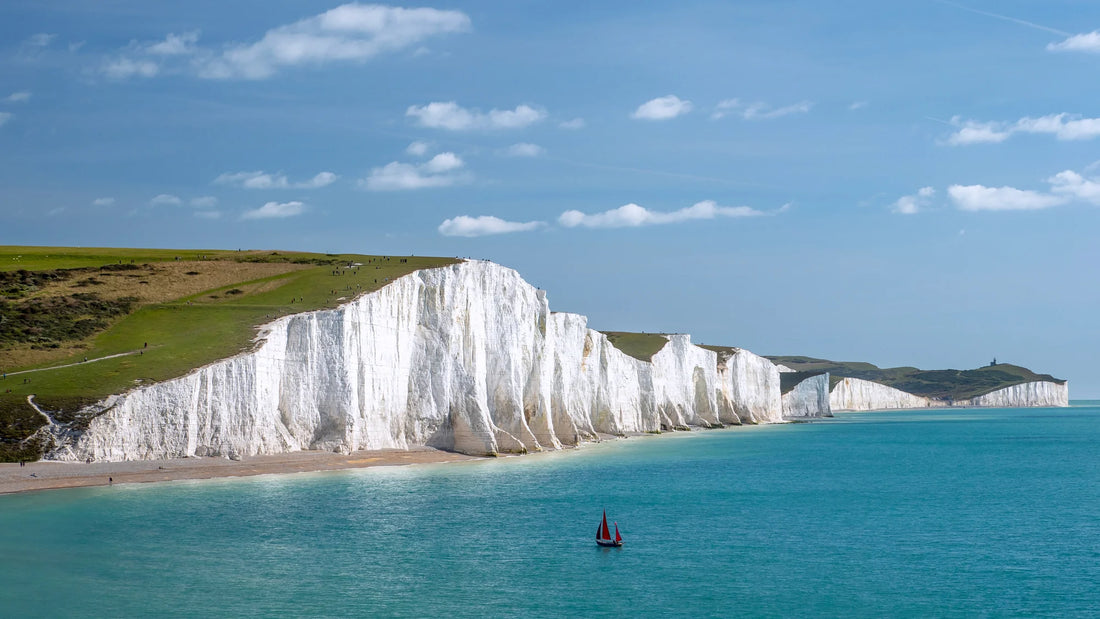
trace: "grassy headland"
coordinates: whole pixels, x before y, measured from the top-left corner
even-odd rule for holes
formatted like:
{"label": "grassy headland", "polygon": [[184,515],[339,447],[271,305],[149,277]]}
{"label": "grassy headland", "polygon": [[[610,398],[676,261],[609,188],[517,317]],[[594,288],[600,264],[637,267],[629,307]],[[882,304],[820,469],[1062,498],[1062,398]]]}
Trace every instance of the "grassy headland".
{"label": "grassy headland", "polygon": [[251,348],[258,327],[280,316],[333,307],[414,271],[456,263],[456,259],[267,251],[182,250],[25,247],[0,247],[0,372],[6,375],[0,379],[0,461],[38,457],[38,446],[20,444],[47,421],[25,401],[31,393],[40,406],[75,424],[88,421],[65,417],[83,405],[142,384],[178,377],[193,369]]}

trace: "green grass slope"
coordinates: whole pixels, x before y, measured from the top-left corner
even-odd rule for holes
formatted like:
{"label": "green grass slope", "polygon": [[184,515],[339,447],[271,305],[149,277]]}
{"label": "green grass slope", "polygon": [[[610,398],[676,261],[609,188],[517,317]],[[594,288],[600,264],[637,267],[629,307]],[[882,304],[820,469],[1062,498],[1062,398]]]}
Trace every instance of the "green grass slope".
{"label": "green grass slope", "polygon": [[1045,381],[1061,384],[1066,382],[1046,374],[1038,374],[1026,368],[1010,364],[997,364],[971,370],[923,370],[913,367],[879,368],[873,364],[861,362],[839,362],[800,356],[768,356],[769,360],[797,371],[830,372],[832,388],[843,377],[857,378],[877,382],[915,395],[933,398],[959,400],[972,398],[1007,387],[1028,382]]}
{"label": "green grass slope", "polygon": [[[360,294],[378,289],[394,279],[420,269],[440,267],[458,262],[449,258],[410,257],[263,251],[179,250],[0,247],[0,274],[9,286],[0,291],[0,371],[7,375],[0,379],[0,461],[37,458],[38,446],[20,444],[46,421],[25,402],[32,393],[37,403],[66,421],[87,422],[65,417],[83,405],[139,385],[178,377],[193,369],[250,348],[259,326],[283,315],[336,307]],[[155,303],[127,297],[112,300],[89,292],[58,291],[59,281],[107,281],[104,269],[113,270],[130,263],[149,272],[146,298],[161,298]],[[156,277],[180,279],[168,270],[169,264],[183,261],[198,266],[184,266],[200,280],[184,281],[192,287],[207,276],[220,285],[166,300]],[[38,315],[58,305],[69,308],[74,315],[68,328],[44,330]],[[264,267],[265,276],[242,281],[226,281],[226,273],[236,273],[253,263],[284,266]],[[19,359],[37,359],[45,354],[48,361],[17,365]],[[89,283],[89,289],[110,288]],[[34,277],[49,272],[58,277]]]}
{"label": "green grass slope", "polygon": [[668,338],[663,335],[656,334],[610,331],[601,331],[615,348],[628,355],[637,359],[648,362],[668,343]]}

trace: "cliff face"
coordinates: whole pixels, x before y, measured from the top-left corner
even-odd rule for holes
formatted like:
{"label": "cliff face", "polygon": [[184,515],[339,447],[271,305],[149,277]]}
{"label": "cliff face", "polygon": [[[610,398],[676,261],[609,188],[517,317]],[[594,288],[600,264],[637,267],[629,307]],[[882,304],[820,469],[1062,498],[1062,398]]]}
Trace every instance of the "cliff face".
{"label": "cliff face", "polygon": [[800,382],[790,391],[782,396],[782,409],[784,418],[801,418],[832,417],[829,394],[829,373],[824,373],[804,379]]}
{"label": "cliff face", "polygon": [[[688,335],[672,335],[650,363],[635,359],[614,348],[603,334],[587,328],[584,316],[550,312],[544,294],[522,280],[516,272],[487,262],[468,262],[448,267],[416,272],[334,310],[291,315],[269,324],[256,350],[200,368],[185,376],[110,398],[96,406],[106,408],[79,437],[57,437],[61,445],[48,457],[66,460],[107,460],[150,459],[200,455],[249,455],[309,449],[344,451],[428,445],[473,454],[553,449],[604,434],[646,432],[679,427],[720,425],[724,410],[741,408],[759,421],[774,420],[769,370],[753,356],[734,364],[737,382],[728,373],[719,381],[716,353],[692,345]],[[720,410],[717,394],[730,393]]]}
{"label": "cliff face", "polygon": [[834,386],[830,396],[830,402],[833,410],[858,411],[936,407],[1061,407],[1068,406],[1068,383],[1059,384],[1047,381],[1035,381],[1007,387],[975,398],[960,400],[944,400],[918,396],[875,382],[852,378],[844,378]]}
{"label": "cliff face", "polygon": [[718,359],[718,412],[720,421],[729,424],[779,423],[783,421],[783,411],[780,388],[779,369],[768,360],[743,349],[735,349],[730,353],[720,353]]}
{"label": "cliff face", "polygon": [[847,377],[840,380],[830,393],[830,404],[833,411],[858,411],[888,409],[903,409],[922,408],[937,405],[928,398],[918,396],[875,382],[854,378]]}
{"label": "cliff face", "polygon": [[1005,388],[968,400],[954,402],[955,406],[1006,407],[1068,407],[1068,381],[1061,384],[1045,381],[1037,381],[1020,384]]}

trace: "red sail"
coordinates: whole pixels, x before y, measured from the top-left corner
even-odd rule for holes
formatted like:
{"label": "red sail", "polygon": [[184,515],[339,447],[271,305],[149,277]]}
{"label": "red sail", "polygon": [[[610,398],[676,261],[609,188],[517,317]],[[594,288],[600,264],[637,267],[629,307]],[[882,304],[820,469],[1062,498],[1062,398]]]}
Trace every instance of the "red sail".
{"label": "red sail", "polygon": [[600,539],[609,540],[610,538],[610,532],[606,520],[606,512],[604,512],[601,526],[600,531]]}
{"label": "red sail", "polygon": [[617,542],[621,542],[622,538],[620,534],[617,525],[617,521],[615,524],[615,541]]}

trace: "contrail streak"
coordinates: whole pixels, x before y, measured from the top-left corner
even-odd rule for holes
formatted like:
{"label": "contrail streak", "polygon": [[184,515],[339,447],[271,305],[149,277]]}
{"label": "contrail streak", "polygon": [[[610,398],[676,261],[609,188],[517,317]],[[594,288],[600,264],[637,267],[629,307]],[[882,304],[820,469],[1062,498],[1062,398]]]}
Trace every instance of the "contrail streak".
{"label": "contrail streak", "polygon": [[968,7],[949,0],[933,0],[936,2],[948,5],[970,12],[998,19],[1015,23],[1032,28],[1068,37],[1073,35],[1070,33],[1024,20]]}

